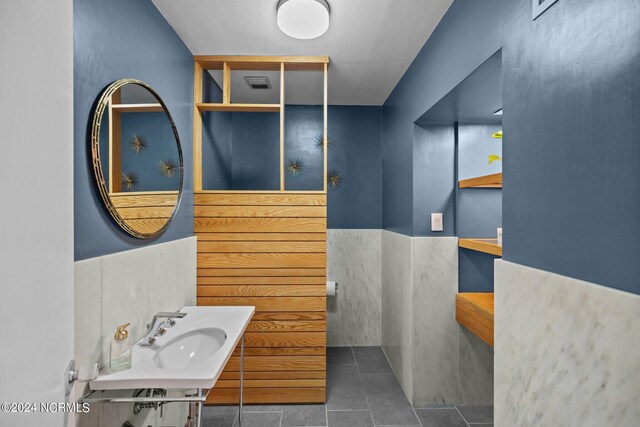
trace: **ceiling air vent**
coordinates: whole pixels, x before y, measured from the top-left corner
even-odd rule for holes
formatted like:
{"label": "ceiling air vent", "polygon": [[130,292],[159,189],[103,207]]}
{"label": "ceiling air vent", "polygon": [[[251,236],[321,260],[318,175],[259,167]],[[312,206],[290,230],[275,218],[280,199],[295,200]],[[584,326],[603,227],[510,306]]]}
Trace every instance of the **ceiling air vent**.
{"label": "ceiling air vent", "polygon": [[251,89],[271,89],[271,86],[268,77],[264,76],[247,76],[243,77]]}

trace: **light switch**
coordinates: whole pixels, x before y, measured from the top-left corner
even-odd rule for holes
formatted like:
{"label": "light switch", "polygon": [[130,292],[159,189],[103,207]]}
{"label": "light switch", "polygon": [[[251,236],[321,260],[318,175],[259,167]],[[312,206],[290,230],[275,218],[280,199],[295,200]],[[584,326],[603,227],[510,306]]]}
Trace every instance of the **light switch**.
{"label": "light switch", "polygon": [[431,231],[437,232],[436,231],[440,232],[443,231],[443,214],[441,213],[432,213],[431,216]]}

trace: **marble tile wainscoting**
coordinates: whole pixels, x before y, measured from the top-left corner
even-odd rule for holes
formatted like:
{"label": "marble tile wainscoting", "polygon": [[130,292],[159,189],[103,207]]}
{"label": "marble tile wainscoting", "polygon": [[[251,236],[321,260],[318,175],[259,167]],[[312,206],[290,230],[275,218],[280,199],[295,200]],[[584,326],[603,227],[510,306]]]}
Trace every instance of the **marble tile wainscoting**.
{"label": "marble tile wainscoting", "polygon": [[412,316],[413,268],[413,241],[411,237],[384,230],[382,237],[382,347],[409,401],[413,402],[412,344],[413,340]]}
{"label": "marble tile wainscoting", "polygon": [[381,273],[382,229],[328,229],[327,234],[327,280],[337,281],[339,285],[337,296],[327,298],[327,346],[381,346]]}
{"label": "marble tile wainscoting", "polygon": [[607,426],[628,427],[637,426],[640,419],[640,328],[640,296],[514,263],[498,260],[495,264],[495,408],[496,426]]}
{"label": "marble tile wainscoting", "polygon": [[454,237],[411,237],[383,230],[382,243],[382,345],[392,367],[406,395],[413,405],[420,406],[463,404],[468,405],[486,405],[493,403],[493,349],[458,324],[455,319],[455,298],[458,288],[458,239]]}
{"label": "marble tile wainscoting", "polygon": [[[196,237],[191,237],[166,243],[148,246],[142,248],[75,262],[75,360],[78,367],[97,362],[101,368],[109,362],[110,342],[117,326],[130,321],[130,335],[134,342],[144,335],[146,325],[158,311],[176,311],[184,306],[196,304]],[[127,420],[136,425],[183,425],[187,416],[187,405],[172,403],[164,407],[164,417],[160,418],[160,411],[144,410],[136,416],[132,412],[133,404],[93,404],[90,413],[77,415],[76,426],[120,426]],[[76,383],[74,393],[77,400],[89,390],[87,384]]]}

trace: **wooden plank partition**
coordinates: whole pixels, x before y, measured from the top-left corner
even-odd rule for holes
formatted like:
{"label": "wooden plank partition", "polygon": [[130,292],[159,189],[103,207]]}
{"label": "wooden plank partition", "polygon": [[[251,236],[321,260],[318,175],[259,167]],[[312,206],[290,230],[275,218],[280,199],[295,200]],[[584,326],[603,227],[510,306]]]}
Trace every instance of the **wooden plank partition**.
{"label": "wooden plank partition", "polygon": [[[198,305],[255,305],[256,313],[247,330],[245,345],[245,402],[250,404],[269,403],[321,403],[325,401],[326,389],[326,194],[319,193],[263,192],[197,192],[194,196],[194,226],[198,241],[198,278],[197,289]],[[207,404],[236,404],[239,396],[239,353],[237,348],[215,388],[210,392]]]}

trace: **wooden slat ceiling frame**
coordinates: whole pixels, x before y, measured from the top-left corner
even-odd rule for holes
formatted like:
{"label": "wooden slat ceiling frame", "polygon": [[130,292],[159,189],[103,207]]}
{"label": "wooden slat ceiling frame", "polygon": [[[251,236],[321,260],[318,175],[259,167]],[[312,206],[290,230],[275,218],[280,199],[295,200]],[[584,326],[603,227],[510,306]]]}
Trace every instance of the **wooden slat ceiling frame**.
{"label": "wooden slat ceiling frame", "polygon": [[[328,133],[328,67],[330,60],[328,56],[241,56],[195,55],[194,60],[194,111],[193,134],[194,192],[203,192],[202,177],[202,113],[208,111],[280,112],[280,187],[279,192],[285,192],[284,130],[285,126],[284,118],[285,102],[285,71],[316,71],[323,72],[323,132],[325,140],[325,146]],[[250,70],[281,71],[281,85],[280,104],[267,105],[253,104],[235,104],[231,102],[231,70]],[[223,103],[203,103],[202,82],[204,70],[223,70]],[[327,149],[323,153],[323,165],[324,173],[322,194],[327,192]]]}

